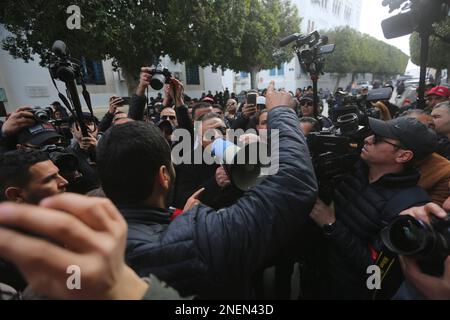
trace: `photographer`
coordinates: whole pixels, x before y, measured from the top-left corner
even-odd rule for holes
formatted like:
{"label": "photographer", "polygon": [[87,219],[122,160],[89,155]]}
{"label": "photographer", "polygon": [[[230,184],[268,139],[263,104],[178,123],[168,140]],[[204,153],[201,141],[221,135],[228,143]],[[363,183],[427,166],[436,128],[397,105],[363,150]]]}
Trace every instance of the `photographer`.
{"label": "photographer", "polygon": [[[175,105],[176,120],[177,122],[178,128],[182,128],[188,130],[189,132],[193,132],[193,126],[188,113],[188,109],[184,102],[184,88],[182,83],[171,75],[170,82],[163,85],[165,93],[164,102],[167,104],[163,107],[171,107]],[[142,67],[138,86],[136,92],[131,99],[128,117],[134,120],[143,121],[146,104],[146,100],[145,91],[151,84],[153,68],[147,67]]]}
{"label": "photographer", "polygon": [[[444,273],[442,277],[436,277],[423,273],[415,260],[409,257],[401,256],[400,259],[400,263],[405,277],[408,283],[412,285],[422,296],[428,299],[441,300],[450,300],[450,256],[445,260]],[[421,207],[415,207],[404,211],[400,215],[410,215],[419,220],[423,221],[428,224],[430,223],[430,216],[433,215],[440,219],[446,218],[450,209],[450,197],[448,197],[441,209],[441,207],[433,203],[429,203]]]}
{"label": "photographer", "polygon": [[313,202],[317,194],[317,186],[305,140],[298,127],[298,119],[295,113],[286,106],[291,100],[290,94],[274,91],[272,82],[267,95],[267,108],[269,112],[269,129],[279,129],[279,169],[277,173],[268,177],[259,185],[251,189],[232,206],[216,211],[204,205],[198,204],[198,192],[189,199],[184,212],[171,222],[167,199],[175,178],[169,147],[156,127],[140,122],[134,122],[114,127],[101,140],[98,149],[98,162],[102,185],[106,195],[115,203],[129,224],[126,261],[139,275],[154,274],[179,291],[181,295],[197,294],[204,298],[252,298],[251,279],[254,272],[265,266],[266,262],[297,233],[302,231]]}
{"label": "photographer", "polygon": [[319,245],[314,248],[311,259],[317,263],[311,269],[320,276],[315,279],[319,292],[320,298],[347,299],[368,299],[370,292],[366,286],[367,274],[367,267],[374,264],[379,251],[376,240],[382,228],[386,225],[403,210],[413,206],[421,205],[430,201],[428,195],[417,185],[420,175],[414,167],[414,163],[432,153],[436,145],[436,134],[414,118],[399,118],[386,122],[369,117],[369,123],[373,134],[365,139],[360,162],[355,166],[355,170],[344,178],[337,185],[334,192],[334,209],[318,200],[310,215],[313,220],[322,230],[322,237],[318,238]]}
{"label": "photographer", "polygon": [[20,107],[11,114],[2,125],[0,133],[0,153],[16,149],[17,141],[17,135],[24,129],[33,126],[36,122],[33,113],[30,112],[31,107]]}
{"label": "photographer", "polygon": [[67,149],[68,152],[76,156],[78,160],[79,170],[82,175],[82,179],[79,182],[80,186],[77,190],[78,193],[86,193],[98,187],[100,183],[96,167],[96,156],[95,154],[99,138],[98,131],[98,120],[89,113],[84,112],[83,115],[84,119],[83,120],[88,129],[88,137],[83,137],[79,123],[72,117],[71,117],[69,122],[73,138],[71,145]]}

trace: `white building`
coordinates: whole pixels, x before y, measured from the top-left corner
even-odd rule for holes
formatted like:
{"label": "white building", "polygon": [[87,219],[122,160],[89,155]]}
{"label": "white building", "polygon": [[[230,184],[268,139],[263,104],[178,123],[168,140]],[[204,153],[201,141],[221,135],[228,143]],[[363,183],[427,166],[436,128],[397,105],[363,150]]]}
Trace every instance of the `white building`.
{"label": "white building", "polygon": [[[40,57],[34,56],[35,60],[26,63],[21,59],[14,59],[7,51],[0,49],[0,102],[4,103],[7,112],[11,112],[19,106],[47,106],[58,98],[57,92],[51,80],[48,69],[39,65]],[[82,64],[87,84],[87,89],[91,95],[92,104],[94,108],[107,108],[109,97],[114,96],[128,96],[127,87],[125,81],[119,72],[113,71],[111,60],[103,61],[94,61],[83,59]],[[213,94],[217,91],[223,91],[222,80],[222,70],[209,67],[205,68],[183,64],[174,64],[168,57],[164,57],[161,62],[181,80],[185,85],[186,94],[194,98],[199,98],[203,92],[211,90]],[[7,37],[7,32],[0,24],[0,41]],[[62,82],[56,81],[60,91],[65,94],[65,88]],[[83,107],[87,107],[81,95],[81,86],[77,86]],[[156,96],[157,93],[150,88],[150,96]]]}
{"label": "white building", "polygon": [[[339,26],[349,26],[357,30],[360,30],[360,21],[362,4],[362,0],[291,0],[298,8],[299,14],[302,19],[301,28],[301,33],[306,34],[316,30],[323,30],[332,29]],[[281,68],[275,68],[271,70],[262,70],[258,76],[258,85],[259,89],[266,88],[271,80],[274,80],[277,88],[282,88],[293,91],[298,87],[302,88],[312,84],[308,75],[301,71],[300,65],[296,55],[291,61],[282,65]],[[235,73],[229,70],[225,72],[223,81],[224,86],[237,93],[251,88],[249,73]],[[333,89],[336,84],[336,79],[327,74],[319,78],[319,87]],[[351,79],[342,78],[340,85],[348,84]]]}

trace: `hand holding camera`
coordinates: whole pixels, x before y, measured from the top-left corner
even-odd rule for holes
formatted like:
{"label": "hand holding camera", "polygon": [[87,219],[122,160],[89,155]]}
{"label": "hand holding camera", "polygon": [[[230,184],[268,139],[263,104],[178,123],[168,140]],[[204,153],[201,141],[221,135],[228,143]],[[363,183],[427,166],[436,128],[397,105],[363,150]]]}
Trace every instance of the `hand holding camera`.
{"label": "hand holding camera", "polygon": [[1,130],[3,135],[8,137],[16,135],[23,129],[29,127],[33,126],[36,122],[36,120],[31,107],[20,107],[10,115],[3,125]]}
{"label": "hand holding camera", "polygon": [[[404,274],[406,278],[412,284],[428,299],[450,299],[450,256],[447,256],[443,264],[443,271],[442,276],[434,276],[424,273],[414,256],[400,256],[400,263]],[[435,204],[430,203],[424,206],[412,208],[401,213],[402,216],[408,215],[414,219],[425,222],[428,225],[433,225],[434,221],[446,221],[447,217],[447,213],[442,208]],[[450,228],[447,225],[447,238],[448,240]]]}

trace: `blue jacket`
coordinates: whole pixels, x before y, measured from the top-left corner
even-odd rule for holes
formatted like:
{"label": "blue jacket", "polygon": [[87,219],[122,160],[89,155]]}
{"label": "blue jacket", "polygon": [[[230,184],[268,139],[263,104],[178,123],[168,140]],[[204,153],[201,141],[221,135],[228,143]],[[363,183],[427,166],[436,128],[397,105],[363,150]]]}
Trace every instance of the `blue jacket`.
{"label": "blue jacket", "polygon": [[197,295],[203,298],[251,298],[251,276],[274,256],[282,248],[291,242],[296,235],[302,232],[317,195],[317,184],[305,139],[298,126],[298,118],[292,110],[286,107],[279,107],[269,112],[269,129],[279,129],[279,169],[277,173],[266,178],[263,182],[246,193],[233,205],[217,212],[203,205],[196,206],[170,222],[168,212],[163,209],[135,207],[125,207],[119,208],[129,225],[126,253],[126,261],[140,276],[147,276],[152,273],[180,292],[181,295]]}

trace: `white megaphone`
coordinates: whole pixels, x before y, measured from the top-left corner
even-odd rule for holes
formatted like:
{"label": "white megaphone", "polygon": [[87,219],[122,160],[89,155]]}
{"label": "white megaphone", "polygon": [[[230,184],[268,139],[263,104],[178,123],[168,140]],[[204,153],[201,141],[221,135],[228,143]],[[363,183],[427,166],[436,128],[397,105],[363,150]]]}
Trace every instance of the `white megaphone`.
{"label": "white megaphone", "polygon": [[217,158],[223,166],[233,185],[242,191],[246,191],[260,183],[263,178],[261,175],[261,165],[259,158],[258,148],[262,147],[264,144],[255,142],[249,144],[242,148],[241,148],[229,141],[222,138],[214,139],[211,150],[211,155]]}

